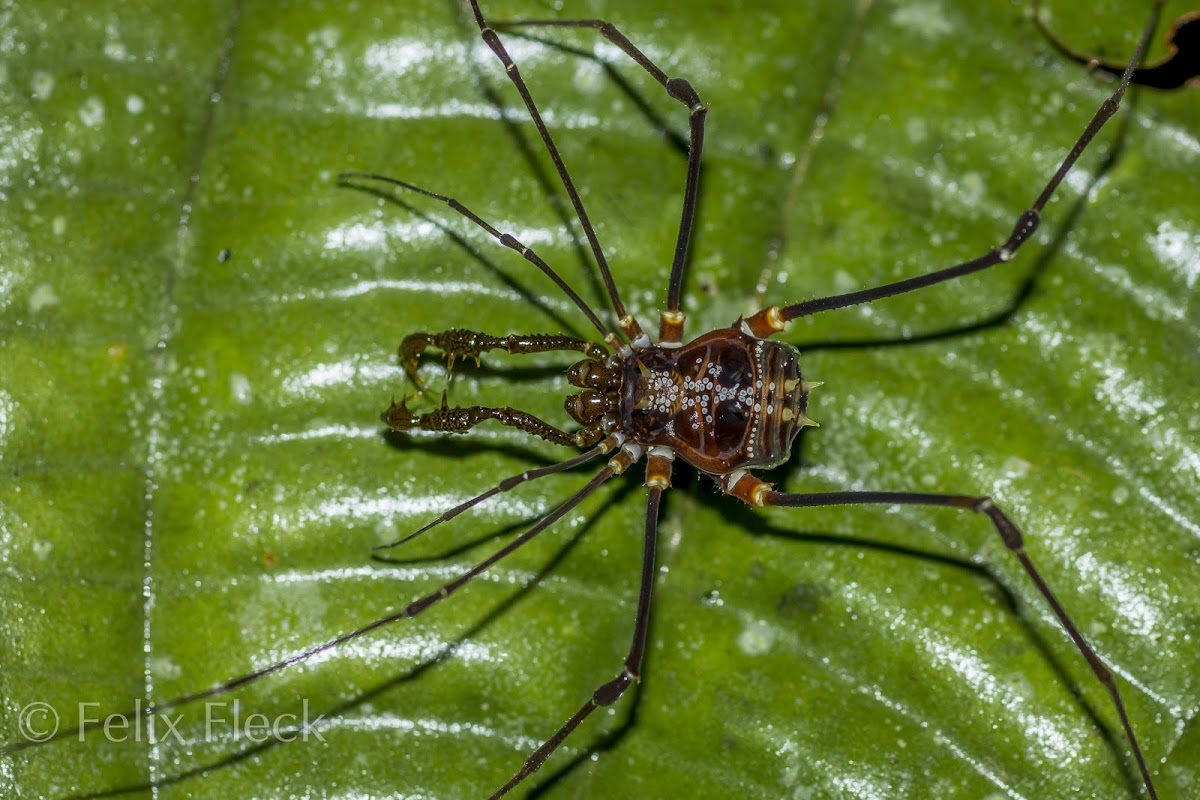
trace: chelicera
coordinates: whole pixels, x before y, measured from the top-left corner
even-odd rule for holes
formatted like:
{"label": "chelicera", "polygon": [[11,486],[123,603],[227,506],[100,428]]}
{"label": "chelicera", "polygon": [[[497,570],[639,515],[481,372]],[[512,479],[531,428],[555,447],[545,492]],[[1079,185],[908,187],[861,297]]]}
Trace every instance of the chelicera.
{"label": "chelicera", "polygon": [[[1112,701],[1149,798],[1157,798],[1153,780],[1114,676],[1090,646],[1024,550],[1024,536],[1010,517],[986,495],[869,491],[794,493],[778,491],[754,472],[786,461],[800,429],[815,424],[808,416],[809,393],[819,384],[804,379],[795,347],[773,339],[798,318],[906,293],[1008,262],[1038,228],[1041,211],[1095,135],[1116,112],[1153,33],[1162,4],[1159,0],[1112,95],[1103,103],[1028,210],[1020,214],[1008,238],[979,257],[923,275],[872,288],[762,310],[687,341],[682,300],[683,277],[696,208],[707,108],[688,80],[667,75],[612,24],[599,20],[523,20],[489,23],[476,0],[468,1],[483,40],[498,58],[521,97],[571,201],[603,281],[616,325],[608,324],[550,265],[510,234],[502,232],[455,199],[381,174],[345,173],[345,181],[382,181],[442,202],[544,272],[598,331],[600,342],[553,334],[492,334],[460,329],[410,334],[400,345],[401,365],[421,392],[386,409],[382,418],[392,429],[464,433],[482,422],[496,422],[584,452],[556,464],[519,473],[450,510],[396,544],[400,544],[504,491],[606,457],[606,464],[575,493],[518,536],[451,581],[394,613],[277,663],[212,688],[144,708],[149,715],[223,693],[307,659],[400,619],[411,619],[446,598],[568,514],[607,481],[645,460],[646,508],[641,576],[632,637],[625,659],[611,679],[598,686],[489,798],[502,798],[538,770],[573,731],[596,710],[615,704],[640,677],[649,628],[660,507],[677,457],[711,478],[720,490],[754,508],[875,504],[950,507],[984,516],[1030,578]],[[688,111],[690,143],[680,225],[656,342],[625,306],[583,202],[534,101],[496,30],[554,28],[593,29],[630,57]],[[420,355],[432,348],[452,362],[498,349],[514,355],[554,351],[582,353],[566,375],[574,390],[564,401],[565,410],[580,427],[569,432],[518,408],[450,405],[445,397],[433,410],[418,412],[409,406],[427,388],[417,369]],[[33,744],[7,745],[1,752],[16,752]],[[78,732],[63,730],[55,739]]]}

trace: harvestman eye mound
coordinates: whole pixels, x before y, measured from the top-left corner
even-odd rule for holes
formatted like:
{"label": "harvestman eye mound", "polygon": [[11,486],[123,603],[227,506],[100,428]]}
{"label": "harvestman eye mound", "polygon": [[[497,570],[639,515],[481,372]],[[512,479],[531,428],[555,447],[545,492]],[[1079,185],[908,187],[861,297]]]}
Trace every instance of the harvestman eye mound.
{"label": "harvestman eye mound", "polygon": [[[892,282],[814,298],[777,297],[713,330],[691,330],[684,297],[694,226],[702,203],[707,121],[722,111],[707,104],[704,85],[665,71],[662,56],[639,47],[637,31],[599,19],[491,19],[478,0],[467,0],[471,22],[517,96],[569,205],[606,304],[594,304],[522,236],[508,231],[477,203],[460,200],[453,186],[427,186],[377,172],[347,171],[337,177],[341,185],[441,204],[475,233],[484,232],[551,281],[577,321],[596,330],[592,338],[538,331],[475,330],[475,326],[405,332],[398,349],[400,370],[410,384],[380,415],[389,431],[464,434],[479,426],[504,426],[572,451],[560,461],[515,473],[429,520],[424,526],[378,549],[391,551],[505,493],[517,493],[591,469],[572,492],[554,500],[549,511],[477,562],[395,612],[218,685],[137,707],[132,715],[164,718],[177,709],[224,697],[269,675],[288,672],[373,632],[422,616],[558,523],[565,523],[606,486],[631,481],[644,483],[644,512],[636,604],[628,623],[630,639],[623,657],[597,676],[595,686],[552,721],[505,773],[512,776],[478,795],[493,800],[531,790],[588,731],[572,736],[587,719],[631,702],[641,680],[653,681],[651,623],[660,566],[660,513],[681,462],[721,494],[712,500],[753,510],[861,506],[905,508],[918,514],[960,512],[961,525],[985,528],[1039,606],[1027,614],[1051,616],[1072,646],[1072,664],[1057,669],[1064,676],[1088,675],[1089,687],[1077,691],[1079,715],[1092,717],[1094,733],[1128,772],[1129,797],[1158,798],[1159,754],[1126,705],[1130,682],[1089,642],[1100,626],[1061,600],[1037,554],[1038,517],[1006,504],[998,487],[964,486],[952,494],[917,485],[905,490],[786,491],[765,476],[792,458],[801,432],[838,415],[836,406],[818,414],[821,384],[801,362],[800,349],[786,340],[792,322],[911,293],[1011,263],[1038,232],[1044,212],[1094,138],[1117,113],[1157,26],[1165,0],[1148,3],[1149,19],[1109,96],[1089,118],[1081,109],[1054,111],[1082,132],[1065,136],[1059,165],[1029,190],[1027,204],[1015,208],[992,247],[963,261]],[[522,72],[515,41],[550,39],[568,29],[577,37],[594,36],[669,100],[687,124],[686,159],[674,245],[656,330],[623,297],[603,240],[559,145],[560,131],[543,117],[543,100]],[[569,354],[566,425],[515,406],[457,405],[452,391],[432,387],[419,370],[422,359],[441,356],[448,364],[475,362],[494,350],[513,357],[547,353]],[[99,736],[101,723],[90,721],[34,742],[7,736],[0,744],[0,770],[31,748],[68,748],[86,735]],[[805,713],[837,715],[837,699]],[[660,618],[661,638],[673,635]],[[620,758],[615,752],[599,752],[596,758]]]}

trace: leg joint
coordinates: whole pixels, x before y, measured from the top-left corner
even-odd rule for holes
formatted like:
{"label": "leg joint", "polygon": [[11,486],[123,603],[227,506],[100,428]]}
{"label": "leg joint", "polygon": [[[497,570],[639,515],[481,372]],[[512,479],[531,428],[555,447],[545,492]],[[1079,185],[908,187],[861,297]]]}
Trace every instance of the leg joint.
{"label": "leg joint", "polygon": [[609,706],[616,702],[638,677],[626,669],[615,678],[599,687],[593,694],[593,702],[598,706]]}

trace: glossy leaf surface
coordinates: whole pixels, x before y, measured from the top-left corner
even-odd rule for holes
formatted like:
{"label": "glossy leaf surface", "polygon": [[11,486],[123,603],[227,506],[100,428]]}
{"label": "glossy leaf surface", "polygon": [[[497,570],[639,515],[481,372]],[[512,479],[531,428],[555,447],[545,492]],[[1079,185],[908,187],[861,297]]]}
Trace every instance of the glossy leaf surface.
{"label": "glossy leaf surface", "polygon": [[[17,741],[27,704],[48,702],[64,725],[208,687],[289,656],[393,611],[464,570],[587,481],[590,469],[544,480],[485,505],[381,562],[370,551],[511,474],[566,457],[565,451],[486,425],[467,437],[383,437],[377,413],[411,391],[390,354],[407,332],[465,326],[491,332],[593,332],[533,268],[434,202],[398,193],[394,203],[337,184],[341,170],[377,171],[450,194],[539,252],[600,308],[599,285],[580,256],[551,167],[513,89],[457,4],[448,1],[208,2],[5,3],[0,11],[0,676],[2,741]],[[796,323],[787,338],[803,348],[818,422],[771,478],[790,491],[874,489],[991,493],[1026,530],[1031,555],[1120,681],[1164,798],[1191,798],[1200,784],[1200,301],[1199,96],[1137,93],[1051,202],[1041,234],[1009,265],[949,285]],[[683,469],[665,503],[652,644],[641,690],[581,729],[526,788],[541,797],[954,798],[1135,798],[1138,784],[1107,698],[984,520],[915,508],[750,512]],[[486,6],[492,16],[610,18],[669,73],[688,77],[710,107],[702,202],[685,293],[693,334],[762,307],[871,286],[975,257],[1005,237],[1104,97],[1107,86],[1052,53],[1016,2],[612,3],[503,3]],[[188,706],[179,725],[101,732],[0,758],[4,796],[65,798],[124,787],[161,797],[486,797],[622,662],[632,624],[645,494],[635,468],[525,549],[416,621],[391,626],[204,706]],[[506,34],[588,204],[627,303],[652,328],[664,296],[686,159],[654,123],[685,134],[685,113],[648,78],[590,32],[547,36],[600,58]],[[455,370],[450,401],[511,404],[563,423],[564,358],[490,356]],[[1051,2],[1050,21],[1077,47],[1128,54],[1145,12],[1103,1],[1084,18]],[[288,714],[316,719],[323,741],[252,742]],[[447,380],[431,361],[432,404]]]}

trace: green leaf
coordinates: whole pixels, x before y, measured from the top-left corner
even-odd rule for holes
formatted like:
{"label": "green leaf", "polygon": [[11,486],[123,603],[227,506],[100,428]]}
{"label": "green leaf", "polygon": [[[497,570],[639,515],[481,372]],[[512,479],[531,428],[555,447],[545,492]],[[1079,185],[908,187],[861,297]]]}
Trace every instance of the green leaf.
{"label": "green leaf", "polygon": [[[64,726],[203,689],[291,656],[397,610],[467,569],[584,484],[596,466],[542,480],[488,502],[379,562],[370,552],[510,475],[567,457],[567,452],[492,425],[462,437],[383,437],[377,413],[411,391],[391,354],[406,333],[450,328],[594,335],[576,309],[527,263],[428,198],[397,192],[393,203],[336,183],[342,170],[376,171],[449,194],[535,249],[600,310],[607,306],[573,236],[560,186],[514,91],[462,8],[445,0],[233,4],[99,1],[76,7],[31,1],[0,6],[0,609],[0,742],[17,743],[29,703],[48,703]],[[1200,215],[1196,94],[1133,92],[1048,206],[1041,232],[1012,263],[938,287],[796,322],[786,339],[802,347],[816,420],[771,479],[790,492],[866,489],[991,494],[1026,532],[1029,554],[1118,680],[1163,798],[1191,798],[1200,779],[1200,450]],[[967,513],[914,507],[749,511],[682,467],[664,505],[651,642],[640,688],[585,723],[517,795],[539,786],[543,797],[978,798],[1137,797],[1140,783],[1110,701],[987,522]],[[1112,87],[1051,50],[1018,3],[544,3],[503,0],[484,8],[491,17],[609,18],[668,73],[689,78],[709,107],[700,215],[685,287],[690,334],[705,332],[761,307],[869,287],[970,259],[1004,239]],[[529,545],[414,621],[392,624],[234,692],[170,712],[172,724],[148,719],[0,757],[0,786],[7,797],[64,797],[128,787],[161,797],[486,797],[600,685],[621,670],[635,610],[645,492],[636,466]],[[687,160],[652,122],[686,134],[686,113],[644,73],[590,31],[555,30],[532,39],[504,33],[581,189],[627,304],[651,330],[663,301]],[[488,357],[455,370],[451,402],[512,404],[564,425],[565,357]],[[1103,1],[1077,21],[1054,2],[1049,21],[1078,48],[1127,56],[1146,10]],[[307,714],[323,738],[256,745],[244,735]],[[429,363],[433,403],[447,379]]]}

